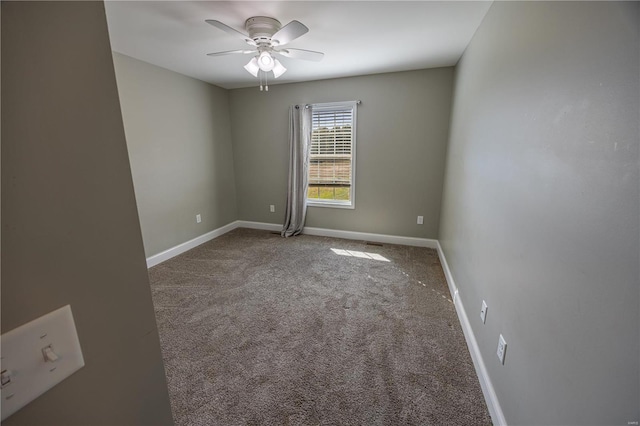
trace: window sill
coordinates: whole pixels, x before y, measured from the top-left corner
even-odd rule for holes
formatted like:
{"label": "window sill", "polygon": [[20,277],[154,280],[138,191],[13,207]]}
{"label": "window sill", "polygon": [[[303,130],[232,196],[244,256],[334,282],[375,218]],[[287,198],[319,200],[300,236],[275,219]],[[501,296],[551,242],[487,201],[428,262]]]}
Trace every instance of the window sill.
{"label": "window sill", "polygon": [[354,202],[350,201],[350,202],[326,201],[307,200],[307,206],[310,207],[336,208],[343,209],[355,209]]}

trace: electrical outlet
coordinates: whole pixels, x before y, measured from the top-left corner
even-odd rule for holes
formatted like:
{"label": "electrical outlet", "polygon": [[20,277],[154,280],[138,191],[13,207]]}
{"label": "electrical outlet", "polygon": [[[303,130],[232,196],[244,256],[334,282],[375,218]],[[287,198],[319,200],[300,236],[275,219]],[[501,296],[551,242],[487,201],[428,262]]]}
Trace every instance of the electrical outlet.
{"label": "electrical outlet", "polygon": [[423,223],[423,216],[417,216],[417,224],[422,225]]}
{"label": "electrical outlet", "polygon": [[201,223],[202,219],[201,221],[201,214],[197,214],[196,217],[196,221],[197,223]]}
{"label": "electrical outlet", "polygon": [[482,304],[482,306],[480,316],[483,323],[487,322],[486,321],[486,318],[488,307],[485,301],[483,299]]}
{"label": "electrical outlet", "polygon": [[275,205],[270,205],[270,212],[273,212],[271,213],[275,212]]}
{"label": "electrical outlet", "polygon": [[505,365],[504,364],[506,352],[507,344],[502,334],[500,334],[499,339],[497,353],[497,355],[501,363],[501,364]]}

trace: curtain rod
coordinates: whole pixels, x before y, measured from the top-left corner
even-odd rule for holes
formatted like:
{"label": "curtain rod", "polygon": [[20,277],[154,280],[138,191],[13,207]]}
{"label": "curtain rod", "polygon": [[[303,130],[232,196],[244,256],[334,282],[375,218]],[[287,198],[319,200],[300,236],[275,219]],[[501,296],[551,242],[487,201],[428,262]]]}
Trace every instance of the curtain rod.
{"label": "curtain rod", "polygon": [[[349,102],[353,102],[358,105],[359,105],[363,102],[360,100],[356,100],[354,101],[342,101],[345,103]],[[307,104],[303,107],[305,107],[305,109],[309,109],[308,108],[319,104]],[[298,109],[299,109],[300,106],[299,105],[295,105],[295,108]],[[339,103],[341,102],[336,102]]]}

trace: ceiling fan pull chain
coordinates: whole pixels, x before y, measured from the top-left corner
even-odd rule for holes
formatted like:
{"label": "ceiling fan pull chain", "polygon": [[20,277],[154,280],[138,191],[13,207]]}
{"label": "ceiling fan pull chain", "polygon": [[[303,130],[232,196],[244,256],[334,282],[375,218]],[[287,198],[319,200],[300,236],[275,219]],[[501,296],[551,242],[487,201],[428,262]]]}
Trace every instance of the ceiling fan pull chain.
{"label": "ceiling fan pull chain", "polygon": [[268,83],[268,73],[266,72],[264,72],[265,78],[265,91],[268,91],[269,90]]}
{"label": "ceiling fan pull chain", "polygon": [[262,78],[262,72],[260,71],[257,73],[259,74],[260,90],[261,91],[263,91]]}

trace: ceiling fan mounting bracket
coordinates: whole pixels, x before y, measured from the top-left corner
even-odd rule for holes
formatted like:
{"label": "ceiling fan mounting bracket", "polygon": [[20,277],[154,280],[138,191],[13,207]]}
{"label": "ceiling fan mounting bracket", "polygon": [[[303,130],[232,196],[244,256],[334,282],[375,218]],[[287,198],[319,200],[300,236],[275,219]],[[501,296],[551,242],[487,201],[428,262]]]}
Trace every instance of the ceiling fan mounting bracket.
{"label": "ceiling fan mounting bracket", "polygon": [[263,43],[270,43],[273,35],[283,27],[280,22],[273,18],[261,16],[257,16],[246,19],[245,28],[252,40],[258,44]]}

